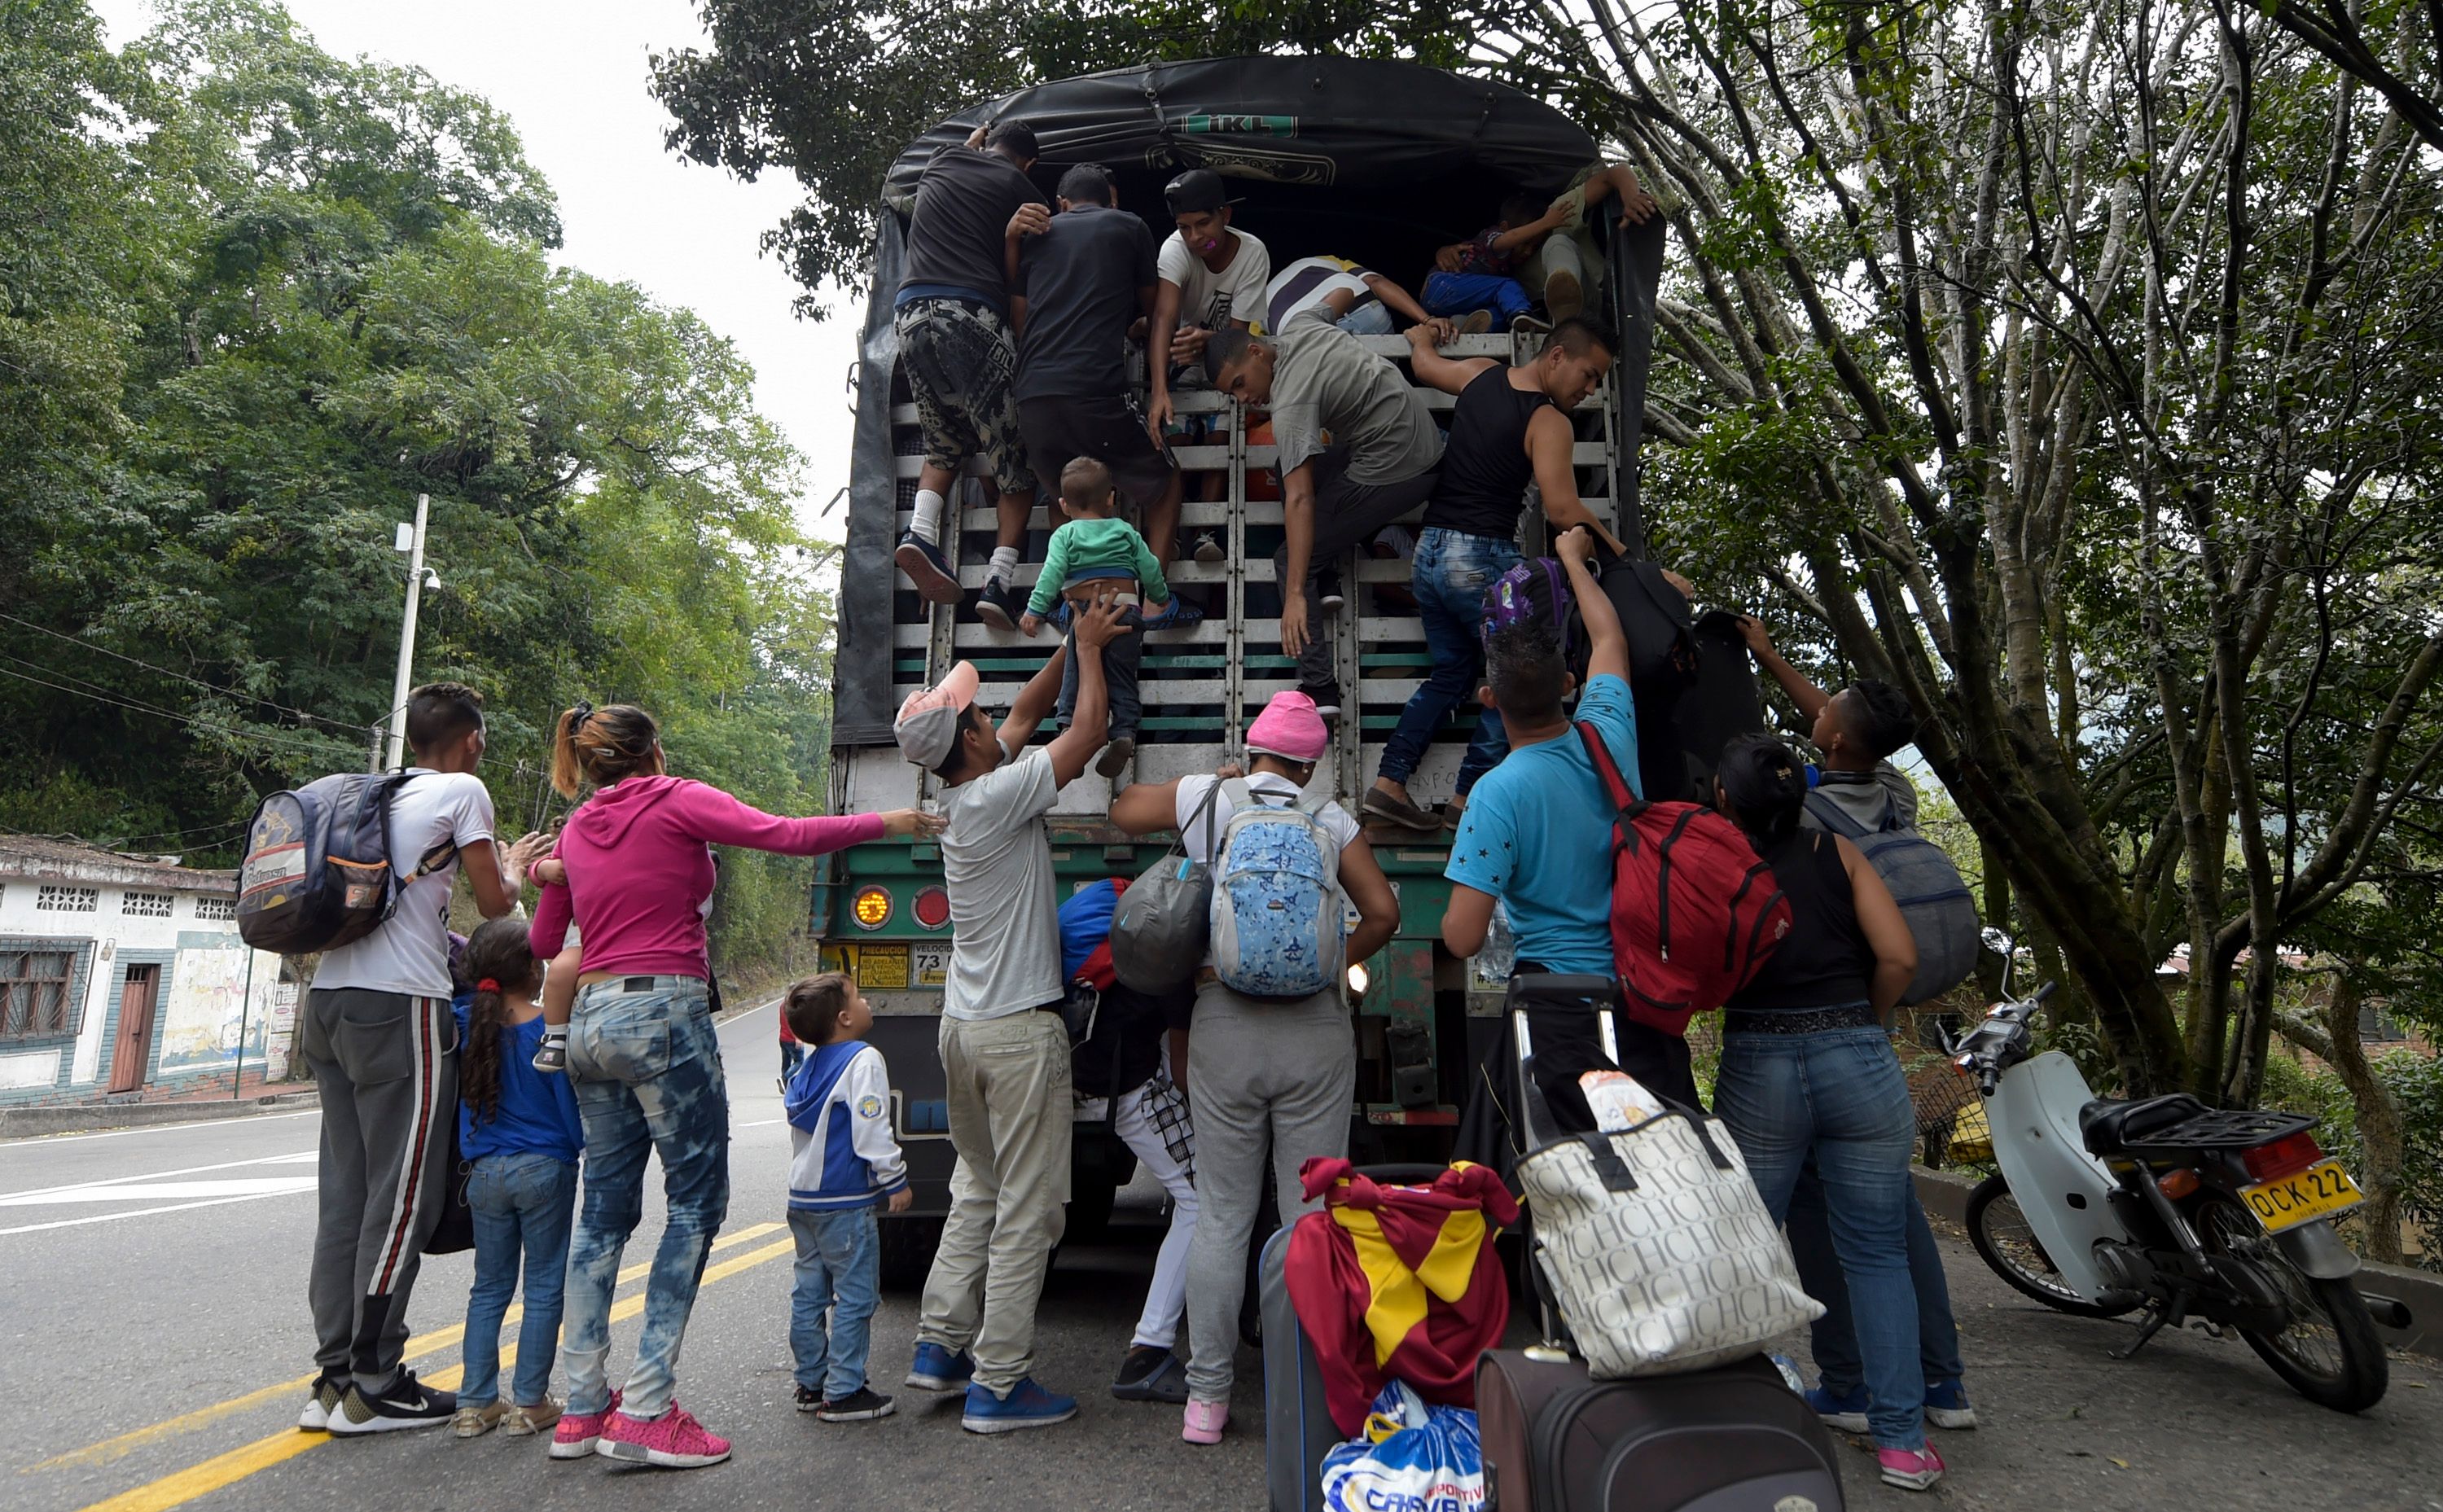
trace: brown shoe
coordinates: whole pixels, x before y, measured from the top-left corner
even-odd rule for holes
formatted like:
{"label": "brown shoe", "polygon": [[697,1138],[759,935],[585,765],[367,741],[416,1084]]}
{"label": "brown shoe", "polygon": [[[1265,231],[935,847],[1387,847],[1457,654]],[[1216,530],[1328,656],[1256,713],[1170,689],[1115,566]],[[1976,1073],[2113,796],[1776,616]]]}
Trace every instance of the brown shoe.
{"label": "brown shoe", "polygon": [[510,1408],[498,1398],[481,1405],[463,1405],[457,1408],[451,1419],[452,1431],[460,1439],[469,1439],[481,1436],[502,1423]]}
{"label": "brown shoe", "polygon": [[1480,309],[1469,313],[1459,324],[1459,333],[1463,336],[1486,335],[1491,329],[1494,317],[1492,311]]}
{"label": "brown shoe", "polygon": [[502,1418],[500,1427],[505,1436],[530,1436],[553,1430],[563,1414],[563,1403],[546,1396],[540,1404],[512,1406]]}
{"label": "brown shoe", "polygon": [[1361,799],[1360,810],[1363,818],[1379,820],[1411,829],[1423,831],[1440,830],[1443,826],[1440,817],[1410,802],[1405,801],[1377,787],[1369,787]]}
{"label": "brown shoe", "polygon": [[1132,757],[1137,747],[1134,738],[1123,736],[1112,739],[1109,742],[1095,767],[1097,774],[1107,778],[1117,778]]}

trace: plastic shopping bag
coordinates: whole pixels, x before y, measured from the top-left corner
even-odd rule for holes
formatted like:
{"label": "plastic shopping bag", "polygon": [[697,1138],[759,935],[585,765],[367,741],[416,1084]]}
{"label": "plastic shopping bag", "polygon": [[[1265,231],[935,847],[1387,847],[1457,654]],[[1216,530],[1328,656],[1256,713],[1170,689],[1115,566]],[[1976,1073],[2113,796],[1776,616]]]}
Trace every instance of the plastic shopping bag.
{"label": "plastic shopping bag", "polygon": [[1377,1395],[1363,1431],[1327,1454],[1320,1476],[1327,1512],[1381,1512],[1387,1507],[1408,1512],[1475,1512],[1485,1505],[1486,1491],[1476,1412],[1465,1409],[1426,1405],[1410,1387],[1395,1379]]}

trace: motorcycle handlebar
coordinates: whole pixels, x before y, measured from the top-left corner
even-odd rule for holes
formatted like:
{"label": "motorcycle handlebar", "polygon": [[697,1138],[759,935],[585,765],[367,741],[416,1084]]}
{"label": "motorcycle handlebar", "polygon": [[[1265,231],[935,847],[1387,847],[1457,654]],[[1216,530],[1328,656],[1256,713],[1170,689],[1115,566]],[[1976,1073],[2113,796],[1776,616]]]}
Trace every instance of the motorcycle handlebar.
{"label": "motorcycle handlebar", "polygon": [[2041,985],[2031,996],[2030,1000],[2031,1004],[2040,1004],[2047,1000],[2056,990],[2058,982],[2048,981]]}

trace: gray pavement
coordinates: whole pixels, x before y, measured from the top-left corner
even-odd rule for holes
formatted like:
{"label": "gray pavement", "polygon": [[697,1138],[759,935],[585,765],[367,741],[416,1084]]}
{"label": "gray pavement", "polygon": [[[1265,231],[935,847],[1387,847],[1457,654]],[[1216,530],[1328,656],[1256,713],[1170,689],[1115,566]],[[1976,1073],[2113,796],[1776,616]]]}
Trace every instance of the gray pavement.
{"label": "gray pavement", "polygon": [[[1050,1430],[983,1439],[960,1430],[954,1403],[900,1393],[901,1414],[875,1424],[824,1426],[792,1411],[785,1332],[789,1273],[782,1223],[788,1143],[775,1089],[771,1011],[745,1012],[723,1029],[733,1094],[734,1206],[692,1322],[681,1369],[681,1399],[738,1448],[730,1465],[688,1473],[548,1462],[535,1440],[451,1441],[445,1430],[336,1443],[290,1430],[311,1357],[303,1297],[317,1122],[312,1113],[0,1143],[0,1316],[13,1321],[0,1375],[9,1426],[0,1503],[17,1512],[366,1506],[610,1510],[798,1504],[915,1512],[1047,1508],[1245,1509],[1261,1505],[1261,1405],[1255,1359],[1242,1357],[1232,1436],[1218,1449],[1182,1445],[1175,1410],[1113,1402],[1103,1391],[1132,1322],[1151,1260],[1150,1230],[1060,1256],[1043,1304],[1038,1376],[1082,1397],[1080,1420]],[[2165,1337],[2126,1364],[2104,1357],[2128,1325],[2066,1318],[2024,1303],[1953,1242],[1951,1270],[1981,1430],[1936,1437],[1954,1475],[1932,1498],[1875,1485],[1872,1458],[1854,1446],[1843,1454],[1851,1507],[1947,1506],[2032,1512],[2192,1507],[2443,1512],[2443,1368],[2419,1357],[2396,1358],[2391,1396],[2370,1413],[2347,1419],[2298,1400],[2238,1340]],[[413,1312],[420,1340],[459,1323],[470,1268],[463,1254],[427,1263]],[[894,1393],[913,1339],[914,1299],[888,1295],[873,1330],[876,1386]],[[429,1378],[455,1368],[459,1351],[449,1336],[413,1363]],[[641,1265],[660,1229],[655,1200],[627,1259]],[[634,1319],[615,1328],[614,1371],[634,1340]]]}

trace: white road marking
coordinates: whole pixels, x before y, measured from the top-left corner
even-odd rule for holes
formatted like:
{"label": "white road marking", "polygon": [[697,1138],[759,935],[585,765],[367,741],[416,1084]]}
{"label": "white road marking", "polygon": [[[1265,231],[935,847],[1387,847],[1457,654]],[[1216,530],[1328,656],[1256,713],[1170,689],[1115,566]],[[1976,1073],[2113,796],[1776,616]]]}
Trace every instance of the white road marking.
{"label": "white road marking", "polygon": [[16,1205],[15,1199],[32,1199],[50,1193],[159,1180],[167,1178],[258,1165],[298,1163],[319,1159],[319,1151],[310,1150],[282,1155],[107,1178],[0,1193],[0,1206]]}
{"label": "white road marking", "polygon": [[736,1127],[744,1128],[752,1128],[771,1125],[786,1121],[784,1117],[765,1120],[746,1121],[739,1123]]}
{"label": "white road marking", "polygon": [[74,1203],[179,1199],[223,1196],[263,1196],[285,1194],[314,1190],[319,1180],[316,1175],[251,1177],[87,1186],[23,1196],[0,1197],[0,1209]]}
{"label": "white road marking", "polygon": [[46,1149],[67,1143],[157,1134],[208,1126],[239,1128],[255,1121],[266,1121],[320,1117],[317,1108],[292,1113],[250,1115],[128,1128],[79,1135],[29,1136],[0,1141],[0,1152]]}
{"label": "white road marking", "polygon": [[36,1232],[130,1218],[261,1199],[266,1196],[283,1194],[275,1193],[219,1197],[161,1207],[140,1209],[4,1229],[0,1229],[0,1236]]}

